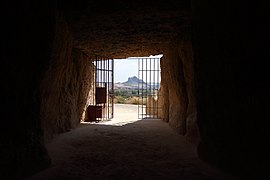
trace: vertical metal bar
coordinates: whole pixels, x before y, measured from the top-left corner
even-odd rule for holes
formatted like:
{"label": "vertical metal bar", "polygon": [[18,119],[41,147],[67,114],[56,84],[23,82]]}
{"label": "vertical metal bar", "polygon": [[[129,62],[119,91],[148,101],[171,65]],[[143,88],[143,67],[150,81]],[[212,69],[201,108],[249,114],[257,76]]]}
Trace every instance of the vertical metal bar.
{"label": "vertical metal bar", "polygon": [[99,61],[100,69],[100,76],[99,80],[100,84],[98,85],[102,86],[103,76],[103,70],[102,61],[102,57]]}
{"label": "vertical metal bar", "polygon": [[[138,105],[139,112],[138,110],[139,116],[139,120],[140,118],[140,112],[141,108],[140,110],[141,106],[141,100],[140,102],[141,98],[141,87],[140,83],[138,83],[139,89],[139,93],[138,91],[139,95],[139,107]],[[141,79],[141,72],[140,74],[141,64],[139,57],[138,60],[138,65],[139,63],[138,71],[139,77],[137,78]]]}
{"label": "vertical metal bar", "polygon": [[98,69],[98,80],[97,78],[98,86],[99,86],[101,74],[101,72],[100,67],[101,69],[100,64],[100,62],[97,58],[97,62],[98,66],[97,65]]}
{"label": "vertical metal bar", "polygon": [[[143,82],[145,78],[144,69],[145,68],[144,65],[145,62],[143,58],[142,59],[142,72],[141,70],[142,74],[142,82]],[[142,83],[142,103],[143,101],[145,97],[144,98],[145,94],[144,87],[144,83]],[[144,118],[144,104],[143,102],[142,109],[142,118]]]}
{"label": "vertical metal bar", "polygon": [[[98,57],[97,61],[98,65],[98,69],[99,73],[98,78],[98,83],[97,87],[99,87],[100,86],[101,76],[102,75],[101,72],[102,74],[100,62],[100,57]],[[97,105],[99,105],[98,103]],[[97,103],[97,102],[96,101],[96,103]],[[99,119],[99,118],[98,117],[98,119]]]}
{"label": "vertical metal bar", "polygon": [[[152,93],[153,99],[155,96],[155,84],[156,84],[155,80],[153,80],[153,84]],[[156,110],[155,107],[155,101],[153,101],[153,108],[152,106],[153,112],[153,118],[155,115]],[[153,76],[155,76],[155,66],[151,67],[153,68],[153,72],[152,70]],[[155,62],[155,58],[154,58],[151,60]]]}
{"label": "vertical metal bar", "polygon": [[109,64],[109,60],[108,58],[106,62],[107,66],[106,71],[107,72],[106,76],[107,82],[106,80],[107,86],[107,91],[106,89],[107,93],[107,97],[106,95],[107,101],[106,99],[107,103],[107,119],[109,119],[110,118],[109,113],[110,104],[109,93],[110,93],[109,90],[110,87],[108,75],[109,75],[109,67],[108,62]]}
{"label": "vertical metal bar", "polygon": [[[95,98],[94,96],[95,100],[95,105],[97,105],[96,100],[96,90],[97,84],[99,81],[99,71],[100,73],[98,63],[98,58],[96,55],[96,76],[95,89]],[[95,123],[97,120],[96,115],[95,116]],[[96,112],[94,113],[96,114]]]}
{"label": "vertical metal bar", "polygon": [[[159,65],[159,62],[157,57],[157,71],[156,69],[157,77],[157,84],[159,80],[159,67],[158,69]],[[157,96],[158,94],[158,89],[156,85],[155,90],[155,97],[158,98]],[[156,102],[156,111],[158,111],[158,105]],[[157,115],[156,113],[156,117],[157,119]]]}
{"label": "vertical metal bar", "polygon": [[[152,73],[151,70],[152,68],[151,63],[152,59],[150,57],[150,63],[149,61],[150,65],[150,96],[152,96],[152,81],[151,77]],[[152,106],[150,110],[151,114],[153,114],[152,110]]]}
{"label": "vertical metal bar", "polygon": [[[99,73],[100,73],[100,70],[99,70],[98,57],[96,57],[96,68],[97,68],[96,84],[95,84],[95,87],[97,87],[99,82],[99,77],[100,77],[100,74]],[[95,95],[96,95],[96,88],[95,88]],[[96,99],[95,99],[95,105],[98,105],[96,104]],[[96,97],[95,97],[96,98]]]}
{"label": "vertical metal bar", "polygon": [[145,64],[146,62],[145,67],[145,71],[146,74],[145,77],[146,75],[145,80],[146,85],[145,83],[146,87],[146,100],[145,113],[146,118],[147,116],[147,103],[149,94],[148,91],[148,85],[147,87],[148,83],[147,85],[148,81],[148,77],[147,79],[148,75],[148,60],[149,59],[145,58]]}
{"label": "vertical metal bar", "polygon": [[[154,98],[154,94],[155,84],[155,79],[153,82],[153,86],[151,92],[153,98]],[[155,115],[155,110],[154,105],[155,107],[155,101],[153,101],[152,108],[153,112],[152,110],[153,116],[154,118]],[[152,67],[152,71],[151,74],[152,72],[154,77],[155,71],[155,67]],[[154,58],[150,60],[152,61],[156,60],[154,59]]]}
{"label": "vertical metal bar", "polygon": [[[155,97],[155,93],[156,81],[156,76],[155,72],[156,74],[155,62],[155,58],[152,59],[154,65],[153,66],[153,77],[154,75],[153,86],[152,91],[153,99]],[[155,112],[156,111],[155,106],[155,101],[153,104],[153,111]],[[155,117],[155,114],[154,115]]]}
{"label": "vertical metal bar", "polygon": [[[103,82],[105,90],[105,95],[106,93],[107,88],[106,83],[106,58],[104,58],[103,61],[103,70],[104,68],[103,73]],[[104,106],[104,116],[103,120],[106,119],[107,109],[107,104],[105,103],[102,105]],[[105,101],[106,102],[106,95],[105,97]]]}
{"label": "vertical metal bar", "polygon": [[157,97],[157,118],[159,118],[159,109],[160,111],[159,102],[158,104],[160,97],[159,98],[160,94],[159,92],[160,90],[160,86],[159,88],[160,84],[160,57],[158,60],[158,84],[159,86],[157,88],[157,94],[158,92]]}
{"label": "vertical metal bar", "polygon": [[[142,117],[141,113],[142,115],[142,84],[138,84],[140,85],[140,90],[139,88],[140,92],[140,101],[141,99],[140,104],[140,118],[142,118],[141,115]],[[142,59],[139,59],[140,67],[139,74],[140,72],[140,78],[138,79],[142,79],[142,73],[141,69],[142,65]]]}
{"label": "vertical metal bar", "polygon": [[107,115],[107,101],[106,103],[107,93],[106,91],[107,89],[106,74],[107,73],[106,68],[106,60],[108,59],[104,58],[103,62],[104,66],[104,82],[105,94],[106,96],[105,97],[104,110],[105,108],[104,119],[108,118],[106,117]]}
{"label": "vertical metal bar", "polygon": [[[155,66],[153,67],[153,72],[155,74],[155,78],[156,78],[156,67]],[[154,98],[155,97],[155,87],[154,86],[152,91],[153,91],[152,93]],[[155,103],[153,103],[153,107],[152,107],[154,111],[156,111]],[[154,63],[155,62],[155,58],[153,58]],[[154,80],[154,83],[156,83],[156,79]],[[155,118],[155,114],[153,115],[153,118]],[[156,63],[155,63],[156,64]]]}
{"label": "vertical metal bar", "polygon": [[[154,83],[156,83],[156,70],[155,72],[156,68],[155,69],[156,65],[155,67],[156,63],[155,58],[153,59],[154,63],[154,74],[153,72],[154,76]],[[153,93],[154,94],[155,94],[155,88],[154,86]],[[154,102],[153,109],[156,110],[155,108],[155,104]],[[153,96],[154,96],[155,95],[153,95]]]}
{"label": "vertical metal bar", "polygon": [[[102,81],[102,85],[106,90],[105,83],[105,76],[106,78],[105,73],[106,73],[105,70],[105,60],[106,59],[102,58],[102,65],[103,69],[102,67],[103,74]],[[104,111],[104,116],[102,116],[102,120],[104,120],[106,116],[106,103],[103,104],[104,109],[105,113]]]}
{"label": "vertical metal bar", "polygon": [[[142,101],[141,110],[141,118],[143,118],[143,97],[144,99],[143,95],[144,97],[143,87],[143,83],[141,83],[141,93],[142,99],[141,103]],[[143,59],[141,59],[141,80],[143,80]]]}
{"label": "vertical metal bar", "polygon": [[95,82],[96,84],[95,83],[95,87],[97,83],[98,71],[97,58],[96,56],[95,61],[96,68],[95,66],[96,69],[96,73]]}
{"label": "vertical metal bar", "polygon": [[100,62],[99,64],[100,60],[99,62],[97,58],[97,65],[98,71],[98,75],[97,79],[98,85],[99,86],[100,79],[101,75],[100,72],[101,74],[100,67]]}
{"label": "vertical metal bar", "polygon": [[[105,61],[106,63],[106,58],[103,58],[102,65],[103,63],[103,86],[105,89],[105,93],[106,91],[106,87],[107,89],[106,84],[106,65]],[[103,104],[104,109],[104,113],[103,120],[106,119],[106,103]],[[105,98],[105,103],[106,101],[106,96]]]}
{"label": "vertical metal bar", "polygon": [[[138,82],[138,88],[137,92],[138,98],[138,104],[137,109],[138,113],[137,111],[138,115],[138,119],[140,119],[140,114],[139,116],[140,112],[140,89],[139,80]],[[140,61],[139,63],[140,59],[138,57],[137,61],[138,63],[138,79],[140,79]]]}
{"label": "vertical metal bar", "polygon": [[112,80],[112,118],[114,118],[114,60],[113,58],[111,62],[112,64],[111,63],[112,69],[112,74],[111,72]]}
{"label": "vertical metal bar", "polygon": [[111,75],[111,67],[110,69],[111,58],[108,62],[109,73],[108,73],[109,87],[109,100],[108,98],[110,105],[110,109],[109,116],[110,114],[109,118],[111,119],[111,115],[112,116],[111,114],[112,106],[112,100],[111,102],[112,98],[112,94],[110,93],[112,93],[111,86],[112,83],[111,82],[110,73]]}
{"label": "vertical metal bar", "polygon": [[94,74],[95,78],[94,76],[94,81],[93,86],[94,84],[93,89],[93,96],[92,101],[93,99],[92,103],[94,103],[91,105],[95,105],[95,94],[96,84],[97,72],[97,68],[96,59],[94,59],[95,66],[94,67],[95,73]]}
{"label": "vertical metal bar", "polygon": [[101,71],[100,69],[101,73],[101,77],[100,82],[101,82],[100,86],[102,86],[103,76],[103,68],[102,57],[99,62],[100,62],[100,67]]}
{"label": "vertical metal bar", "polygon": [[149,96],[148,89],[148,59],[144,59],[146,60],[146,67],[145,65],[146,69],[146,82],[145,80],[146,84],[146,95],[147,99],[146,104],[146,117],[147,115],[147,104]]}
{"label": "vertical metal bar", "polygon": [[114,95],[113,91],[112,87],[113,89],[113,84],[111,76],[112,72],[113,74],[112,69],[112,64],[111,64],[113,60],[112,58],[109,62],[109,66],[110,70],[111,70],[109,74],[109,78],[111,83],[110,89],[111,91],[110,98],[111,106],[111,110],[110,117],[113,118],[113,105],[114,107],[113,101],[113,96],[114,98],[113,94]]}
{"label": "vertical metal bar", "polygon": [[100,86],[100,81],[101,83],[102,77],[102,69],[101,71],[102,67],[102,66],[101,62],[100,64],[101,60],[98,60],[99,72],[99,78],[97,79],[99,79],[98,83],[99,83],[98,85]]}
{"label": "vertical metal bar", "polygon": [[110,87],[109,82],[109,77],[108,79],[109,71],[109,67],[108,62],[109,64],[109,59],[107,59],[107,64],[106,62],[107,66],[107,77],[106,75],[107,81],[107,91],[106,89],[107,93],[107,98],[106,96],[107,100],[107,118],[108,120],[110,116],[109,115],[110,100],[109,97],[109,85]]}
{"label": "vertical metal bar", "polygon": [[[147,63],[146,66],[146,73],[149,78],[149,73],[151,70],[149,67],[149,58],[146,58]],[[147,101],[148,101],[151,95],[149,90],[148,85],[146,90],[147,94]],[[150,84],[149,83],[149,81],[147,77],[146,80],[147,84],[146,85]],[[150,115],[146,113],[147,117],[150,117],[152,115],[150,114]],[[151,101],[150,103],[150,112],[151,114]]]}
{"label": "vertical metal bar", "polygon": [[[143,97],[144,99],[143,94],[144,94],[143,91],[143,83],[141,83],[141,104],[142,102],[141,109],[141,118],[143,118]],[[140,70],[141,76],[141,80],[143,80],[143,59],[141,59],[141,72]]]}
{"label": "vertical metal bar", "polygon": [[[106,70],[105,63],[106,59],[104,58],[102,58],[103,73],[103,77],[102,81],[103,83],[102,84],[106,91]],[[104,115],[102,119],[104,120],[106,117],[106,103],[103,104],[104,110]]]}
{"label": "vertical metal bar", "polygon": [[107,59],[106,62],[106,80],[107,78],[106,82],[107,86],[106,90],[107,94],[106,98],[107,106],[107,119],[111,118],[110,117],[109,115],[110,101],[109,96],[110,96],[109,92],[110,94],[109,89],[110,87],[108,75],[109,75],[109,70],[110,72],[108,64],[109,63],[109,59]]}
{"label": "vertical metal bar", "polygon": [[[144,62],[146,62],[144,58],[143,59],[143,74],[144,72],[143,77],[143,82],[145,82],[145,76],[146,78],[145,69],[146,63]],[[143,83],[143,96],[146,96],[146,100],[147,99],[147,95],[145,90],[146,86],[145,88],[146,84]],[[143,118],[145,118],[145,114],[146,106],[143,106]]]}
{"label": "vertical metal bar", "polygon": [[107,115],[106,119],[108,119],[109,118],[108,113],[109,104],[108,99],[108,95],[109,95],[108,91],[109,87],[108,82],[108,77],[107,79],[108,75],[108,66],[107,65],[108,59],[106,59],[105,63],[106,71],[106,75],[105,73],[106,77],[106,105],[105,103],[107,111],[107,113],[106,117]]}

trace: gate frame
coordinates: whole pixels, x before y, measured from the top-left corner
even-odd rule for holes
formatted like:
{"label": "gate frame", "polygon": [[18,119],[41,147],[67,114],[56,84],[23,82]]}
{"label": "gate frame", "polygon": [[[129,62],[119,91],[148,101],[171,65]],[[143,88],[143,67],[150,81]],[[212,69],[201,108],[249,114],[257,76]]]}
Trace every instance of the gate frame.
{"label": "gate frame", "polygon": [[94,89],[94,96],[93,101],[92,103],[95,108],[95,117],[94,117],[96,122],[100,121],[109,120],[113,118],[114,116],[114,59],[107,58],[103,58],[98,56],[97,55],[93,63],[95,67],[95,75],[94,80],[95,78]]}
{"label": "gate frame", "polygon": [[[143,119],[148,118],[155,119],[159,119],[160,117],[159,110],[162,108],[159,106],[158,99],[159,101],[161,95],[159,92],[160,88],[161,76],[161,72],[160,61],[161,57],[139,57],[138,60],[138,80],[139,78],[138,85],[138,119]],[[152,97],[153,101],[152,105],[150,105],[149,100],[150,97]],[[146,99],[146,105],[143,104]],[[142,83],[140,83],[140,80],[142,80]],[[150,109],[150,114],[149,112]]]}

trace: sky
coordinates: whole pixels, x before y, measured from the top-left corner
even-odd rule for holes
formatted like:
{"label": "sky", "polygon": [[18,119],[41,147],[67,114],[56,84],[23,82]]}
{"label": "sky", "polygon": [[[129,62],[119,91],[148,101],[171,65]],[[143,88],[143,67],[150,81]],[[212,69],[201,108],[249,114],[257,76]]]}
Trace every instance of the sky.
{"label": "sky", "polygon": [[[114,81],[115,83],[120,82],[124,82],[128,80],[128,77],[132,77],[134,76],[138,77],[138,57],[129,57],[131,58],[123,59],[114,59]],[[148,56],[151,57],[156,57],[154,58],[162,57],[162,55],[157,55],[155,56]]]}

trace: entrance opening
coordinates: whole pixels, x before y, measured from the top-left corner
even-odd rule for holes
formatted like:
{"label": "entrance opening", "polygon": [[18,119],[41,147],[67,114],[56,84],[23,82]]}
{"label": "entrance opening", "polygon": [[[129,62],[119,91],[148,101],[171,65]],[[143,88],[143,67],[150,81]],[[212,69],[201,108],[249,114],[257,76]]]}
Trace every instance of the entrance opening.
{"label": "entrance opening", "polygon": [[155,55],[157,56],[141,57],[131,57],[124,59],[110,59],[98,58],[93,62],[95,73],[95,81],[92,93],[91,92],[92,100],[91,104],[87,107],[88,120],[85,122],[93,122],[108,125],[122,125],[138,121],[145,118],[152,119],[160,119],[160,109],[161,111],[159,100],[161,95],[160,90],[161,73],[160,66],[160,59],[163,55]]}

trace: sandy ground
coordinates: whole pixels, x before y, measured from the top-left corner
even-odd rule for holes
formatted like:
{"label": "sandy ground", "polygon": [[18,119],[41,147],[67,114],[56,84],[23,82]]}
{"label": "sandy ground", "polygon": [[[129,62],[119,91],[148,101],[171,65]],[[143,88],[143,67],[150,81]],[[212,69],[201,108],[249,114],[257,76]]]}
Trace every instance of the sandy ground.
{"label": "sandy ground", "polygon": [[119,104],[115,104],[114,107],[114,117],[111,121],[103,122],[99,122],[98,124],[106,125],[121,126],[138,121],[138,107],[137,105]]}
{"label": "sandy ground", "polygon": [[46,145],[52,160],[52,167],[26,179],[33,179],[44,180],[55,179],[59,180],[66,179],[70,180],[81,179],[113,179],[117,180],[126,179],[156,179],[161,179],[168,180],[172,179],[187,180],[209,180],[236,179],[204,163],[198,159],[195,146],[187,142],[184,137],[178,134],[171,129],[168,124],[159,120],[153,120],[149,119],[145,120],[137,121],[137,106],[130,106],[116,105],[116,113],[118,113],[113,121],[93,124],[83,124],[78,128],[57,137],[53,141]]}

